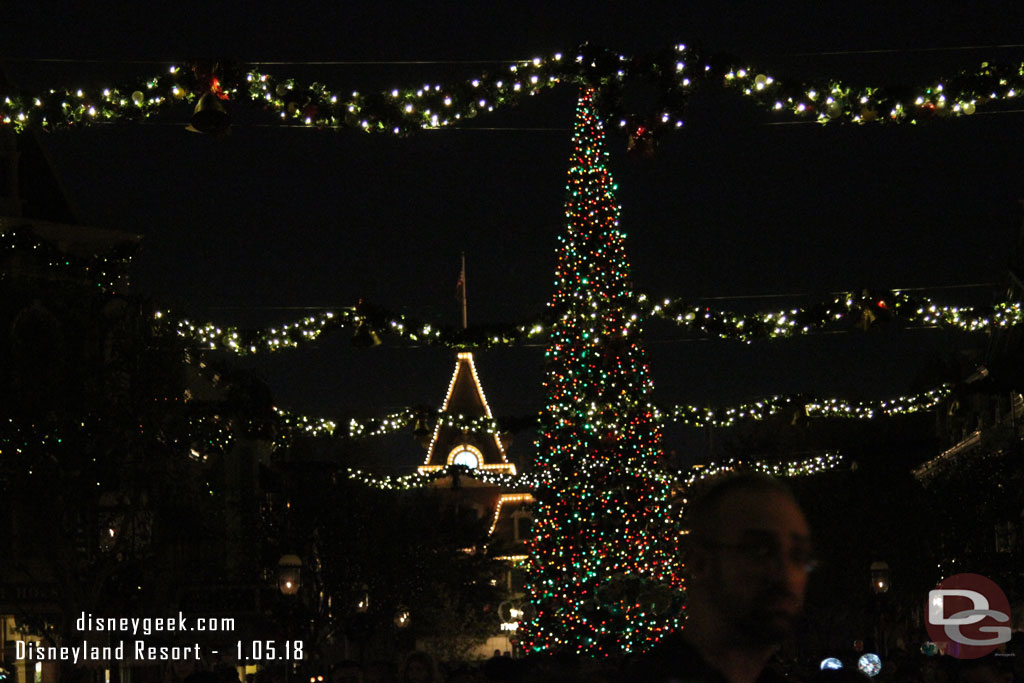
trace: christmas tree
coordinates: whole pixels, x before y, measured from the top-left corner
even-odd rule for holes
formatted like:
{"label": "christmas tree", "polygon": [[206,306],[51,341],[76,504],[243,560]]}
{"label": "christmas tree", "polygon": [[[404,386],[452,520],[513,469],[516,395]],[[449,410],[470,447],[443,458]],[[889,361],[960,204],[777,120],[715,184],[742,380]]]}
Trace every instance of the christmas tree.
{"label": "christmas tree", "polygon": [[527,563],[527,593],[537,615],[520,629],[521,640],[529,650],[567,652],[601,657],[643,650],[680,625],[682,585],[678,527],[669,500],[669,486],[658,470],[661,435],[658,416],[649,403],[652,384],[640,339],[642,322],[632,290],[612,179],[607,168],[603,123],[595,112],[594,90],[583,90],[578,104],[566,196],[566,231],[560,238],[555,291],[551,306],[558,316],[551,329],[545,369],[546,415],[534,466],[542,481],[536,493],[534,534]]}

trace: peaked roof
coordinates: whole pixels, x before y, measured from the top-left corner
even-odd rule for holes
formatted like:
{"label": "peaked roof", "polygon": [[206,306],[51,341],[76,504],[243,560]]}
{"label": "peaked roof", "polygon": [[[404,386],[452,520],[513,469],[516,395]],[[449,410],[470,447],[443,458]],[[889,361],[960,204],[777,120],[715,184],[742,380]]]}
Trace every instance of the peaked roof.
{"label": "peaked roof", "polygon": [[531,507],[535,502],[533,495],[527,491],[517,493],[505,493],[500,496],[496,504],[489,533],[488,552],[494,559],[514,561],[526,559],[527,543],[531,536],[529,525],[532,518]]}
{"label": "peaked roof", "polygon": [[[443,425],[440,420],[434,429],[424,464],[418,468],[420,474],[444,468],[450,464],[459,451],[467,450],[475,456],[480,469],[511,474],[515,474],[515,465],[509,463],[503,446],[497,434],[464,431],[453,426]],[[493,418],[477,374],[472,352],[459,352],[457,356],[455,368],[441,412],[469,417],[480,417]]]}
{"label": "peaked roof", "polygon": [[[22,217],[62,224],[80,224],[79,217],[37,131],[31,130],[17,135],[7,126],[0,129],[0,178],[6,178],[6,182],[0,181],[0,216]],[[0,91],[18,92],[18,88],[9,74],[5,63],[0,59]]]}

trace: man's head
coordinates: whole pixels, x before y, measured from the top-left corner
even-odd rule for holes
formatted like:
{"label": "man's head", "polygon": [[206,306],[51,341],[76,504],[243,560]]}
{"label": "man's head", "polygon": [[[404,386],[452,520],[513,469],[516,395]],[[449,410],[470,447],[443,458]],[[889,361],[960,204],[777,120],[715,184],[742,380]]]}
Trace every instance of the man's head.
{"label": "man's head", "polygon": [[808,574],[814,563],[808,523],[789,489],[772,477],[758,473],[746,472],[713,479],[688,506],[686,519],[689,527],[687,562],[690,575],[689,601],[691,618],[712,619],[723,635],[738,645],[760,646],[778,643],[790,633],[801,610]]}

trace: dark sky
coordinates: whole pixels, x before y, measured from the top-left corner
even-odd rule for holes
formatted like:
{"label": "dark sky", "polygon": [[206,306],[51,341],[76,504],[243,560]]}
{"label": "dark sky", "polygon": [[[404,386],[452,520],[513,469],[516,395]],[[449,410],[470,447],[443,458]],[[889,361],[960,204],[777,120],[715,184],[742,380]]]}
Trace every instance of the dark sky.
{"label": "dark sky", "polygon": [[[471,322],[510,322],[536,317],[550,296],[575,94],[566,86],[504,113],[475,121],[475,129],[424,133],[405,139],[252,125],[265,120],[240,111],[232,135],[220,140],[183,132],[189,109],[167,111],[146,125],[101,126],[46,136],[46,146],[85,223],[145,234],[132,279],[138,290],[199,319],[246,325],[286,322],[305,312],[292,308],[350,306],[360,297],[421,318],[457,323],[456,284],[459,251],[467,252]],[[1020,224],[1024,178],[1020,113],[988,113],[916,127],[788,126],[732,97],[695,97],[683,131],[662,143],[651,161],[627,158],[623,139],[609,140],[637,287],[657,295],[688,298],[804,294],[805,298],[727,299],[716,304],[741,309],[786,307],[855,287],[943,287],[1000,281]],[[715,2],[414,3],[163,3],[5,3],[0,10],[0,52],[23,87],[110,82],[155,73],[171,62],[200,56],[253,61],[506,61],[565,51],[585,40],[634,54],[681,42],[744,57],[781,78],[832,75],[856,81],[915,84],[987,61],[1022,62],[1024,48],[932,50],[1018,44],[1023,13],[1017,2]],[[906,392],[929,359],[964,345],[963,336],[934,331],[832,335],[754,344],[682,340],[672,327],[652,321],[649,348],[659,402],[732,403],[769,394],[801,391],[854,398],[878,398]],[[378,413],[404,405],[440,403],[452,369],[451,351],[398,344],[366,351],[355,350],[343,333],[305,350],[280,354],[251,363],[271,386],[279,406],[313,414]],[[340,89],[380,89],[473,76],[489,66],[477,64],[296,66],[265,66],[273,74],[323,82]],[[496,414],[520,415],[541,408],[541,346],[483,351],[477,363]],[[995,287],[930,291],[941,302],[992,303]],[[32,59],[116,60],[55,64]]]}

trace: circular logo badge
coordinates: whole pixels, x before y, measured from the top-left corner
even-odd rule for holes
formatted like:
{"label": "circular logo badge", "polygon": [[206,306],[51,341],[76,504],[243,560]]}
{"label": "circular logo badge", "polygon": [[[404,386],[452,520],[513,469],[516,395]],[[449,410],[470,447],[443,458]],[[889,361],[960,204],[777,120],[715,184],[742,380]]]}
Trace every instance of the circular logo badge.
{"label": "circular logo badge", "polygon": [[1009,641],[1011,633],[1009,601],[1000,587],[988,578],[977,574],[956,574],[943,580],[929,593],[925,611],[927,632],[931,641],[938,643],[947,643],[946,653],[961,659],[974,659],[989,655],[1001,644]]}

